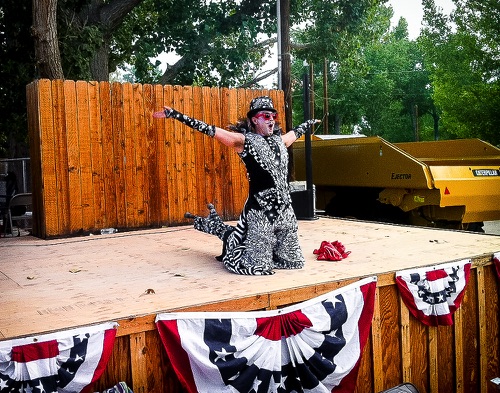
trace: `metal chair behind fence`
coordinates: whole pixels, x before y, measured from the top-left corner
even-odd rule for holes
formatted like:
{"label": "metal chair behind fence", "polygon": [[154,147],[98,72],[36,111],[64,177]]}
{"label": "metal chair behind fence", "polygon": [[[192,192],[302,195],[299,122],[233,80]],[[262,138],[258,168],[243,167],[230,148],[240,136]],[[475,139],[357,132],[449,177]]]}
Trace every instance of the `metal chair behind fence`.
{"label": "metal chair behind fence", "polygon": [[21,193],[13,196],[10,200],[7,207],[6,213],[4,213],[3,222],[4,220],[4,238],[7,233],[7,227],[9,226],[11,232],[14,237],[13,222],[16,222],[18,232],[17,236],[20,236],[21,233],[19,225],[19,221],[25,220],[31,223],[32,221],[32,193]]}

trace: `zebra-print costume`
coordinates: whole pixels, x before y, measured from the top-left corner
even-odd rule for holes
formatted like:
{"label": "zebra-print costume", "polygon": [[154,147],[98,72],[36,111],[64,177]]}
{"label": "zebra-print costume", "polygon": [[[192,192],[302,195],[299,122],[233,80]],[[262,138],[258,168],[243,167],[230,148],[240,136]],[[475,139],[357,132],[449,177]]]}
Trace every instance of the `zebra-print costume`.
{"label": "zebra-print costume", "polygon": [[288,156],[287,150],[278,133],[266,137],[250,132],[246,132],[243,152],[239,154],[246,166],[249,182],[249,195],[237,225],[233,227],[224,223],[216,212],[213,206],[209,205],[210,214],[206,218],[188,215],[195,219],[194,224],[196,229],[218,236],[224,242],[223,254],[218,258],[229,271],[239,274],[250,275],[268,275],[274,273],[273,268],[282,269],[295,269],[302,268],[305,262],[298,240],[297,232],[298,228],[297,221],[292,207],[287,178]]}

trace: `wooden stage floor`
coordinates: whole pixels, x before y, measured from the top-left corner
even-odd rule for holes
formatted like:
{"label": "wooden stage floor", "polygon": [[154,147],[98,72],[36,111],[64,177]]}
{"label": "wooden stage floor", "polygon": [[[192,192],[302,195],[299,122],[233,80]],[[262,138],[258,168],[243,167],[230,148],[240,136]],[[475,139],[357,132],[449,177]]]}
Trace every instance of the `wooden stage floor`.
{"label": "wooden stage floor", "polygon": [[[437,264],[468,258],[490,262],[493,253],[500,251],[500,236],[363,222],[322,217],[311,221],[299,221],[300,242],[306,258],[306,267],[300,270],[278,270],[274,276],[239,276],[226,271],[214,257],[220,253],[221,242],[215,237],[198,232],[187,226],[145,230],[122,233],[50,240],[43,240],[29,236],[0,239],[0,340],[21,337],[107,321],[117,321],[174,310],[197,307],[235,299],[260,296],[337,281],[343,281],[410,268]],[[352,254],[341,262],[317,261],[313,252],[323,240],[342,242]]]}

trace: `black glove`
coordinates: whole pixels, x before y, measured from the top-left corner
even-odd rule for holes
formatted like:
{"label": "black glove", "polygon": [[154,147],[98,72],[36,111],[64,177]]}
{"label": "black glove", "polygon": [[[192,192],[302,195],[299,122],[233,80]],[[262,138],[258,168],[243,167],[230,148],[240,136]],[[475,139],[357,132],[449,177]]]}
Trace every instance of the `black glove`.
{"label": "black glove", "polygon": [[314,119],[310,119],[312,120],[307,120],[307,121],[299,125],[292,129],[292,130],[295,134],[298,140],[298,138],[299,138],[306,133],[309,127],[314,124],[318,122],[318,120]]}
{"label": "black glove", "polygon": [[194,119],[177,111],[174,109],[165,109],[165,114],[166,118],[173,118],[181,122],[189,127],[205,134],[211,137],[215,136],[216,127],[213,125],[209,125],[206,123],[196,119]]}

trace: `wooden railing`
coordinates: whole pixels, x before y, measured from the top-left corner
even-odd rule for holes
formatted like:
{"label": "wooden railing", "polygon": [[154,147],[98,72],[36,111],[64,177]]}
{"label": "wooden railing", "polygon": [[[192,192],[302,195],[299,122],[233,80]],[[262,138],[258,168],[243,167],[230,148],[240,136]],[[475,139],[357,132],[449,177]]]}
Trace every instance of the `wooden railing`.
{"label": "wooden railing", "polygon": [[29,132],[32,164],[35,217],[34,235],[42,238],[91,233],[101,228],[112,227],[122,229],[156,227],[186,223],[184,216],[185,211],[206,214],[206,203],[214,203],[224,219],[233,219],[237,217],[245,201],[247,190],[246,173],[236,154],[212,139],[170,119],[152,119],[152,112],[160,110],[167,104],[182,112],[223,128],[245,116],[251,99],[260,95],[271,95],[280,114],[280,121],[284,124],[284,100],[282,91],[170,86],[60,80],[37,80],[27,86]]}

